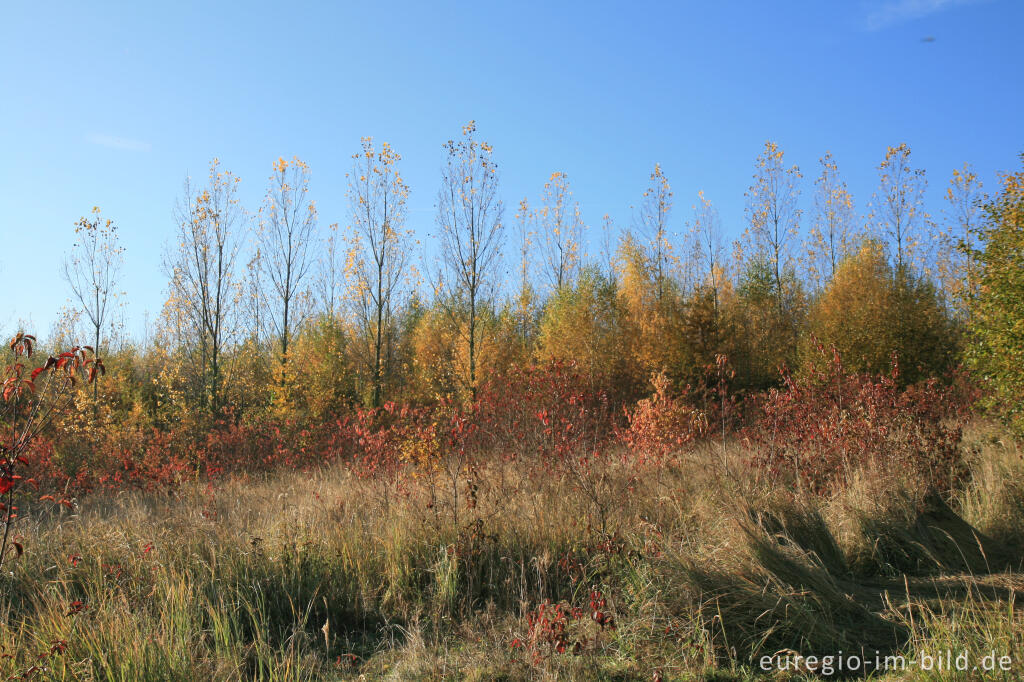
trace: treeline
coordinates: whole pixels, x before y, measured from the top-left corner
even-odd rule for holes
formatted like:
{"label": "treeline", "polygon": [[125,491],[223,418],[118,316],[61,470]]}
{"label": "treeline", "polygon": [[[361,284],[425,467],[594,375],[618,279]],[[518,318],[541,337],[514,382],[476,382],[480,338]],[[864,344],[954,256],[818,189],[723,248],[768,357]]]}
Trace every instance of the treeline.
{"label": "treeline", "polygon": [[625,402],[650,393],[654,376],[677,391],[707,383],[727,356],[732,391],[755,391],[778,385],[783,367],[799,374],[823,360],[816,347],[835,345],[849,370],[886,373],[897,358],[901,383],[948,375],[961,361],[979,290],[984,230],[993,227],[995,200],[983,197],[981,183],[968,165],[954,173],[945,191],[947,208],[941,221],[925,212],[926,174],[914,166],[907,145],[888,148],[878,167],[879,183],[865,216],[859,216],[835,160],[826,152],[812,182],[770,141],[757,157],[746,198],[746,230],[738,241],[728,245],[715,207],[701,194],[693,208],[681,209],[660,166],[655,166],[628,228],[617,230],[607,217],[591,240],[566,174],[554,172],[535,201],[524,199],[509,213],[501,200],[495,149],[478,139],[473,122],[445,146],[432,243],[420,245],[408,226],[400,153],[365,137],[348,173],[348,215],[324,230],[308,188],[310,168],[298,159],[276,161],[262,204],[249,213],[236,198],[240,180],[214,160],[203,183],[186,181],[175,212],[176,233],[163,258],[169,296],[158,318],[148,322],[145,340],[123,339],[110,332],[123,254],[114,223],[95,213],[77,224],[77,241],[63,268],[77,309],[66,317],[50,340],[58,346],[83,328],[110,370],[93,398],[111,420],[158,426],[211,424],[211,420],[323,419],[360,406],[471,400],[484,380],[533,363],[569,361],[592,383]]}

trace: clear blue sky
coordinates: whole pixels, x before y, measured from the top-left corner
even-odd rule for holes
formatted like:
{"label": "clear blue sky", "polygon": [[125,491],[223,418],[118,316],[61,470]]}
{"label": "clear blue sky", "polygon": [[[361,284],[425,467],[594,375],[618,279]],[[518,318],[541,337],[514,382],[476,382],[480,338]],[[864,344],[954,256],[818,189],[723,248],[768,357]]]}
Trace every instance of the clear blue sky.
{"label": "clear blue sky", "polygon": [[403,156],[404,175],[411,188],[409,222],[423,237],[432,230],[442,144],[472,118],[495,148],[509,220],[520,197],[535,199],[552,170],[567,172],[588,224],[596,228],[605,212],[625,227],[655,162],[661,162],[676,194],[675,227],[681,232],[700,188],[719,207],[729,239],[742,232],[744,199],[755,157],[766,139],[775,139],[806,174],[802,204],[808,209],[819,156],[832,150],[862,212],[876,184],[876,167],[887,145],[906,141],[930,179],[929,205],[937,213],[951,170],[970,160],[991,189],[998,171],[1014,169],[1024,145],[1024,56],[1020,44],[1024,4],[1015,0],[912,0],[660,3],[546,2],[278,2],[7,2],[0,23],[0,274],[9,293],[0,302],[0,330],[9,331],[23,319],[43,335],[68,294],[57,273],[77,219],[96,204],[120,225],[127,257],[124,277],[130,330],[140,331],[144,310],[156,315],[166,295],[160,255],[173,230],[172,209],[185,175],[202,176],[213,155],[242,179],[242,200],[255,211],[276,157],[298,155],[309,163],[322,226],[345,219],[345,175],[361,135],[391,142]]}

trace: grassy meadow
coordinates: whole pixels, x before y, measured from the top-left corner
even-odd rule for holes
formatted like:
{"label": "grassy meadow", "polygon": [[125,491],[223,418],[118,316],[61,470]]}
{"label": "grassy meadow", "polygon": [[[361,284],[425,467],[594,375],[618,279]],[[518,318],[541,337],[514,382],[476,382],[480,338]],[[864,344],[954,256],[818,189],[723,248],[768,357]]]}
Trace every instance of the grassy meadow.
{"label": "grassy meadow", "polygon": [[549,475],[497,458],[477,471],[471,498],[454,501],[443,472],[429,469],[399,482],[357,476],[347,467],[238,476],[217,485],[188,483],[174,493],[124,492],[92,495],[73,507],[29,514],[18,523],[16,539],[27,551],[4,568],[0,671],[5,675],[57,680],[566,679],[596,680],[801,679],[814,676],[810,670],[762,671],[760,657],[780,653],[902,655],[909,661],[936,651],[968,652],[974,665],[990,651],[1013,658],[1013,672],[903,670],[870,674],[873,679],[1017,679],[1024,661],[1024,572],[1024,462],[1021,449],[995,427],[975,422],[962,440],[970,473],[948,503],[913,484],[863,471],[836,496],[797,496],[754,475],[742,442],[698,444],[653,467],[625,458],[610,458],[584,478]]}

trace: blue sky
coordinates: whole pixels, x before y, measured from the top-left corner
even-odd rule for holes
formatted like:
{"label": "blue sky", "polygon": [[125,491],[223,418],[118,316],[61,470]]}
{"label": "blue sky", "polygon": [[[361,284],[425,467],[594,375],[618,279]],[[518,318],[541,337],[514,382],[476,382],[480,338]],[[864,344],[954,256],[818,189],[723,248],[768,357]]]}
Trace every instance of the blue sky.
{"label": "blue sky", "polygon": [[432,230],[443,143],[471,118],[495,148],[509,221],[520,197],[535,199],[553,170],[567,172],[593,237],[605,212],[625,227],[655,162],[661,163],[676,193],[675,228],[682,233],[699,189],[719,208],[729,240],[743,230],[743,204],[755,157],[766,139],[774,139],[805,172],[803,206],[809,209],[819,156],[831,149],[862,212],[877,183],[876,167],[888,144],[909,143],[915,164],[928,169],[930,206],[937,214],[951,170],[970,160],[990,189],[998,171],[1015,169],[1024,146],[1024,58],[1018,44],[1024,4],[1015,0],[886,0],[815,2],[604,3],[494,2],[259,2],[7,3],[0,29],[0,279],[22,293],[0,299],[0,329],[10,331],[22,320],[44,335],[68,291],[57,273],[77,218],[97,205],[120,225],[126,260],[123,282],[130,331],[140,332],[145,311],[157,315],[166,294],[160,256],[173,231],[172,209],[186,174],[202,177],[212,156],[241,178],[241,199],[255,212],[276,157],[297,155],[309,163],[322,226],[346,219],[345,174],[362,135],[390,142],[403,156],[403,173],[411,188],[409,223],[424,239]]}

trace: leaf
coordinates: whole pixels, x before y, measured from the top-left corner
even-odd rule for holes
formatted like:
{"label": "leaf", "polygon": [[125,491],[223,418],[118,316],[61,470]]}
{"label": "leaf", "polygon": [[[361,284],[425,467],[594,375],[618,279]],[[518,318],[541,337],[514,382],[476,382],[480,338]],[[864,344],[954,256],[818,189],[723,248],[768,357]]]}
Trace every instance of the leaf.
{"label": "leaf", "polygon": [[12,544],[16,552],[18,557],[22,556],[24,552],[23,546],[19,542],[13,541]]}
{"label": "leaf", "polygon": [[4,494],[10,491],[14,484],[14,481],[11,476],[7,475],[7,476],[0,477],[0,494]]}

